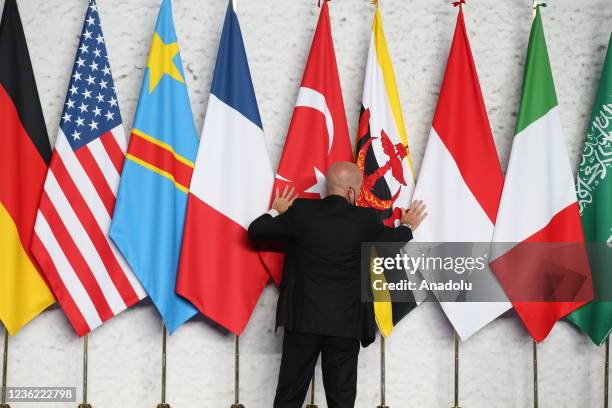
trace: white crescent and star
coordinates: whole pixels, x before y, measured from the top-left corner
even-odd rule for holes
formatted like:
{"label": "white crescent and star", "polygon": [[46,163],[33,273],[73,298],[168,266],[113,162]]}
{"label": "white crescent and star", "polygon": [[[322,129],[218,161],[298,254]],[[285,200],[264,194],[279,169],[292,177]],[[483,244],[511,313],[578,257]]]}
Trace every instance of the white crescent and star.
{"label": "white crescent and star", "polygon": [[[295,107],[308,107],[319,111],[324,117],[328,134],[328,155],[331,150],[334,139],[334,126],[332,116],[325,99],[324,95],[317,91],[307,87],[301,87],[299,91]],[[315,184],[303,191],[307,193],[319,194],[322,199],[324,197],[326,180],[324,173],[320,171],[317,167],[313,166],[313,169],[316,180]],[[291,182],[277,173],[276,178],[284,181]]]}

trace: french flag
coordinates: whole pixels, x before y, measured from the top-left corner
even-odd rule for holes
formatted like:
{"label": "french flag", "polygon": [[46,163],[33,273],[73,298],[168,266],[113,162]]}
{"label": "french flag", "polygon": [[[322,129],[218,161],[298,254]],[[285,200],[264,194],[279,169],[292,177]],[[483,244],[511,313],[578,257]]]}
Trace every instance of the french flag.
{"label": "french flag", "polygon": [[269,276],[255,248],[251,246],[247,236],[247,228],[251,221],[268,210],[274,175],[267,153],[262,125],[237,15],[230,0],[224,22],[204,125],[190,188],[176,291],[198,308],[201,313],[239,336],[245,327]]}

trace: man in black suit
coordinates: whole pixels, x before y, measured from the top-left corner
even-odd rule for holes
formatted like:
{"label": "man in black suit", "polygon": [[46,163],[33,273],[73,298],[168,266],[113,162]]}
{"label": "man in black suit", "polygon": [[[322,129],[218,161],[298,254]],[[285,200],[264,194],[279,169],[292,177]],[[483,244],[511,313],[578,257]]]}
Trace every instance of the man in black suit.
{"label": "man in black suit", "polygon": [[284,271],[278,300],[276,325],[284,327],[283,351],[274,408],[301,408],[319,355],[322,354],[322,370],[328,408],[353,408],[356,395],[357,367],[360,340],[364,347],[373,342],[376,333],[372,303],[361,302],[361,242],[406,242],[412,239],[412,232],[426,216],[423,202],[416,202],[407,210],[402,210],[401,226],[394,228],[385,227],[380,221],[375,210],[354,206],[361,189],[362,173],[354,163],[338,162],[329,167],[326,177],[326,196],[323,200],[297,199],[292,190],[277,191],[271,210],[253,221],[249,227],[249,238],[254,241],[283,241],[287,243]]}

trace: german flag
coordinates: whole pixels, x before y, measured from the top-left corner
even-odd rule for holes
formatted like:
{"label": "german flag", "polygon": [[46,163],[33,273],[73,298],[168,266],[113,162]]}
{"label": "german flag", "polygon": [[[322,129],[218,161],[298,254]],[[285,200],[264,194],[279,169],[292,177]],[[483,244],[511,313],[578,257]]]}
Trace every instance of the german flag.
{"label": "german flag", "polygon": [[38,270],[29,249],[39,201],[51,154],[49,142],[21,21],[15,0],[6,0],[0,27],[0,143],[2,147],[0,151],[0,319],[11,335],[15,334],[20,328],[54,302],[54,298]]}

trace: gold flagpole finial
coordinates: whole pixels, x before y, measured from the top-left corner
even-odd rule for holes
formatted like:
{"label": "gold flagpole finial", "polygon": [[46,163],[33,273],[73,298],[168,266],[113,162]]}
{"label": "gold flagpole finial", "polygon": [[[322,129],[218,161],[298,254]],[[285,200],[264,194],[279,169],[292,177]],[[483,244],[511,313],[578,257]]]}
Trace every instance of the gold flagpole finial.
{"label": "gold flagpole finial", "polygon": [[532,5],[533,13],[533,17],[535,18],[537,11],[539,7],[546,7],[547,5],[547,3],[539,1],[540,0],[533,0],[533,7]]}
{"label": "gold flagpole finial", "polygon": [[380,0],[370,0],[370,4],[375,6],[377,9],[379,6]]}

